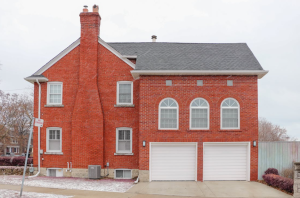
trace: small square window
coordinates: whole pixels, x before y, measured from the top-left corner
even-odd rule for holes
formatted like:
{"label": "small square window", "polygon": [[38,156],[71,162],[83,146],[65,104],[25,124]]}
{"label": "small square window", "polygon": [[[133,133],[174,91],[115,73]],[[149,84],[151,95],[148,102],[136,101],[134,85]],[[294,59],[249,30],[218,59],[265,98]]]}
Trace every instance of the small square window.
{"label": "small square window", "polygon": [[197,80],[197,86],[203,86],[203,80]]}
{"label": "small square window", "polygon": [[166,80],[166,86],[172,86],[172,80]]}
{"label": "small square window", "polygon": [[233,80],[227,80],[227,86],[233,86]]}

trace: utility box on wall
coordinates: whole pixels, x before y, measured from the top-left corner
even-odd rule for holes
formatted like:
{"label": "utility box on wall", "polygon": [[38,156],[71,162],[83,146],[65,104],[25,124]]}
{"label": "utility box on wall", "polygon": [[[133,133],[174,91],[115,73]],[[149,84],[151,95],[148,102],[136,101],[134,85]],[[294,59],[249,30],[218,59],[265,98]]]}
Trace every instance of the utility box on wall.
{"label": "utility box on wall", "polygon": [[100,179],[101,177],[101,166],[99,165],[89,165],[88,168],[88,173],[89,179]]}

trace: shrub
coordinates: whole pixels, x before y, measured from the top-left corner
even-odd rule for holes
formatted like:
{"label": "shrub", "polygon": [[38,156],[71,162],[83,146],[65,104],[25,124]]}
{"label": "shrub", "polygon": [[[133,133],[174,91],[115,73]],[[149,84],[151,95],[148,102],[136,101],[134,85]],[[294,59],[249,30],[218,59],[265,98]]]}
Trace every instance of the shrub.
{"label": "shrub", "polygon": [[274,168],[268,168],[265,172],[265,174],[270,174],[279,175],[278,170]]}
{"label": "shrub", "polygon": [[293,193],[293,187],[294,181],[292,179],[279,176],[280,175],[270,174],[267,174],[263,175],[263,178],[266,183],[271,186],[278,188],[282,190],[284,190],[290,193]]}
{"label": "shrub", "polygon": [[[25,164],[26,157],[0,157],[0,166],[24,166]],[[33,162],[33,158],[28,158],[27,163],[28,164],[34,163]]]}
{"label": "shrub", "polygon": [[294,173],[293,169],[289,168],[282,170],[281,175],[280,173],[281,176],[289,178],[294,179]]}

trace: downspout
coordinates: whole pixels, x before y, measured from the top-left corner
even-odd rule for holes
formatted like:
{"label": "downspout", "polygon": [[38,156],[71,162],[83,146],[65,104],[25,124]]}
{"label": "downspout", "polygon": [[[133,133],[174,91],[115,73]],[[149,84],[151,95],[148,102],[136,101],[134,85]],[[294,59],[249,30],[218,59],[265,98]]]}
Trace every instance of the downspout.
{"label": "downspout", "polygon": [[[40,173],[40,127],[38,127],[38,170],[37,174],[33,175],[34,176],[30,176],[27,178],[32,178],[38,176]],[[41,86],[37,78],[36,81],[38,83],[39,87],[39,97],[38,112],[38,119],[40,119],[41,99]]]}

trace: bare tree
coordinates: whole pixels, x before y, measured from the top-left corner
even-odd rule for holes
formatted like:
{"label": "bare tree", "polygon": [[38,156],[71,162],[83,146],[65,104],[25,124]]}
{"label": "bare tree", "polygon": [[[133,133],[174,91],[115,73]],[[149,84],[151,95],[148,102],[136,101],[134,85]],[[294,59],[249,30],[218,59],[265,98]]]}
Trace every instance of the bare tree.
{"label": "bare tree", "polygon": [[289,136],[286,129],[272,123],[265,118],[259,118],[259,141],[294,141],[297,139],[293,137],[291,137]]}
{"label": "bare tree", "polygon": [[6,94],[2,91],[0,91],[0,141],[3,145],[3,150],[5,154],[6,145],[10,142],[11,138],[12,137],[17,140],[20,146],[20,153],[23,152],[28,140],[29,131],[33,117],[33,101],[32,97],[26,95],[12,94]]}

